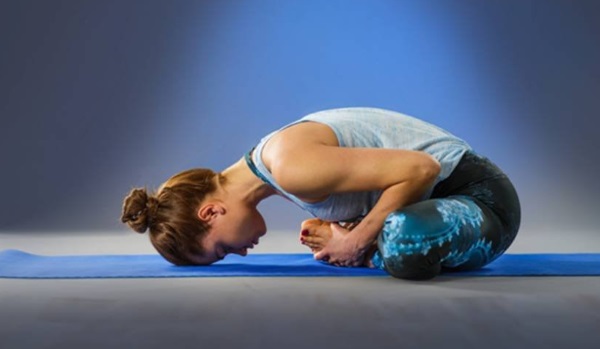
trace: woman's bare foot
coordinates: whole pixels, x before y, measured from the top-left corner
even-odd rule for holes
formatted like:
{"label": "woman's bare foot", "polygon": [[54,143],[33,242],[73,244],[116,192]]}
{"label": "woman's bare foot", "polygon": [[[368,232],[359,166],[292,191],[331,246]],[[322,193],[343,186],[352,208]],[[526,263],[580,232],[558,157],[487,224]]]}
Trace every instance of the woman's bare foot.
{"label": "woman's bare foot", "polygon": [[301,225],[301,234],[300,239],[302,244],[308,246],[311,250],[313,254],[318,252],[322,250],[323,248],[331,238],[332,234],[330,224],[331,223],[315,218],[303,221]]}
{"label": "woman's bare foot", "polygon": [[[323,249],[327,244],[331,238],[332,234],[331,227],[329,222],[315,218],[303,221],[301,225],[301,233],[300,238],[302,244],[308,246],[313,254],[315,254]],[[373,264],[370,262],[377,249],[377,245],[375,241],[372,246],[365,254],[363,265],[364,267],[374,268]],[[343,227],[350,230],[358,224],[351,224]]]}

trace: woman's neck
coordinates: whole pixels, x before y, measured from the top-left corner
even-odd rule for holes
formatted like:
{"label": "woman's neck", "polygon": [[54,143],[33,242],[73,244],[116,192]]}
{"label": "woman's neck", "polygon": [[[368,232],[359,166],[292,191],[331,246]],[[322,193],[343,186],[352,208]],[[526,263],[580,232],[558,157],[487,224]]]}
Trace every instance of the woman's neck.
{"label": "woman's neck", "polygon": [[243,158],[238,161],[220,173],[225,177],[223,188],[228,195],[232,195],[246,203],[255,206],[259,204],[262,200],[272,195],[276,194],[276,191],[270,186],[254,175]]}

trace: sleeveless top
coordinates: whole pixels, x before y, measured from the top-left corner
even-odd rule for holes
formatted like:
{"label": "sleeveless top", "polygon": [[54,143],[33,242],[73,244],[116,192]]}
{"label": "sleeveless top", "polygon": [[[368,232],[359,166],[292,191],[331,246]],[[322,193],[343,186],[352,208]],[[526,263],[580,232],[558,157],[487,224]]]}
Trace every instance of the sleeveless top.
{"label": "sleeveless top", "polygon": [[424,151],[436,158],[441,165],[441,172],[431,187],[421,199],[429,198],[435,185],[449,176],[457,165],[464,153],[472,149],[465,141],[438,127],[413,117],[396,112],[377,108],[342,108],[321,111],[310,114],[271,133],[262,139],[245,157],[250,168],[257,176],[276,190],[283,196],[314,216],[323,220],[338,222],[356,222],[363,218],[372,208],[380,197],[382,191],[355,192],[331,194],[325,201],[314,203],[307,203],[282,189],[274,179],[262,160],[262,151],[267,141],[279,131],[296,124],[309,121],[321,123],[330,127],[336,135],[340,147],[354,147],[385,148]]}

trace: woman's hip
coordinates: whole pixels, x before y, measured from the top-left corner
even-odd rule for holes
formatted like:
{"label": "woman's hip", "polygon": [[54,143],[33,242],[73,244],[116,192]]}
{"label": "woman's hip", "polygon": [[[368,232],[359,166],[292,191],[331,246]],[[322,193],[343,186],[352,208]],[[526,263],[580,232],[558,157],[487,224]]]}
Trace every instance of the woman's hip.
{"label": "woman's hip", "polygon": [[432,193],[431,198],[444,198],[452,196],[466,196],[474,199],[479,205],[483,205],[490,209],[501,221],[506,231],[513,234],[518,231],[521,219],[521,210],[519,198],[513,183],[501,169],[487,158],[472,152],[467,152],[449,177],[437,184]]}

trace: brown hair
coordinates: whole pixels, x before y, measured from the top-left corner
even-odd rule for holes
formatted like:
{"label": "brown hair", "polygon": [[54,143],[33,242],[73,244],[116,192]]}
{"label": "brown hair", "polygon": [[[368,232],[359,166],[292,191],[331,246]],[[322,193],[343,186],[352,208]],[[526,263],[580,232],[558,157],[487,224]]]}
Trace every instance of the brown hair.
{"label": "brown hair", "polygon": [[135,188],[124,198],[121,221],[138,233],[144,233],[149,229],[151,243],[164,258],[175,265],[194,265],[191,255],[203,255],[204,251],[201,242],[208,232],[209,226],[197,217],[197,210],[205,196],[215,191],[217,186],[215,178],[222,183],[223,177],[209,169],[191,169],[177,174],[168,179],[161,187],[156,195],[149,195],[145,188]]}

